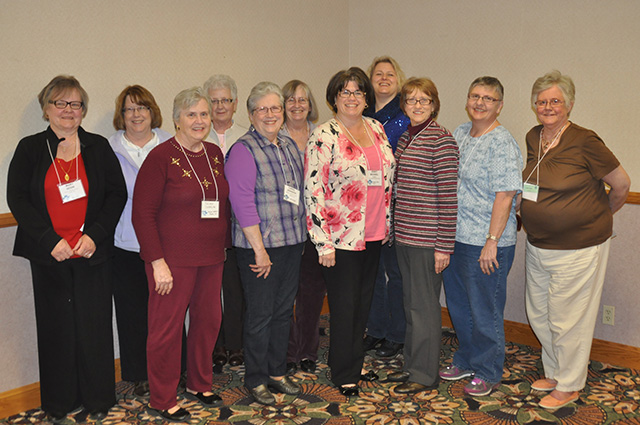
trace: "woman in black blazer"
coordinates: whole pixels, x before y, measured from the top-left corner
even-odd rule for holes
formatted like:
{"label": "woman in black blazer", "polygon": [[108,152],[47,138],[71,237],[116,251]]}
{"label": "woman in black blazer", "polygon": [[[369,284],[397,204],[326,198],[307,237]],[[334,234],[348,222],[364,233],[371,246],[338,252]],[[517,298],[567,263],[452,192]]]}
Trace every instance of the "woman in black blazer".
{"label": "woman in black blazer", "polygon": [[43,111],[43,118],[51,124],[45,131],[22,139],[15,152],[9,167],[7,190],[8,204],[18,224],[13,254],[30,260],[35,301],[42,408],[54,423],[63,421],[67,414],[83,405],[94,418],[103,418],[115,401],[114,358],[112,339],[111,285],[108,259],[111,253],[114,231],[127,197],[126,188],[119,164],[106,139],[101,136],[84,131],[80,125],[87,111],[88,96],[75,77],[61,75],[54,78],[40,93],[38,98]]}

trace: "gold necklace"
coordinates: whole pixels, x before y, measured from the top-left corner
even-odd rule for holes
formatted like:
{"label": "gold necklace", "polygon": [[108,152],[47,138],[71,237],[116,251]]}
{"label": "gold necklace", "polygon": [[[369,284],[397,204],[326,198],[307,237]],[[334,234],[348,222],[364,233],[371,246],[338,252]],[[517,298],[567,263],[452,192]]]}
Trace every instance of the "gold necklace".
{"label": "gold necklace", "polygon": [[70,162],[70,165],[68,170],[65,170],[60,159],[58,158],[57,157],[57,161],[60,166],[61,170],[65,173],[64,179],[68,182],[70,179],[69,172],[70,174],[72,167],[73,169],[73,158]]}

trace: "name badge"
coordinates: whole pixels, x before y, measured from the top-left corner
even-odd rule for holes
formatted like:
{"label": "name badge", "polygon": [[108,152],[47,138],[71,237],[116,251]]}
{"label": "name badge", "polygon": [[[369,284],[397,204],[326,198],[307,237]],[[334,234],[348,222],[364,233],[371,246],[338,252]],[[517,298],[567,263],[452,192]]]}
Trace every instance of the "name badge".
{"label": "name badge", "polygon": [[201,203],[201,218],[206,219],[215,219],[219,218],[219,201],[215,200],[202,200]]}
{"label": "name badge", "polygon": [[367,182],[368,186],[382,186],[382,170],[367,170]]}
{"label": "name badge", "polygon": [[300,193],[300,191],[296,188],[285,184],[284,189],[284,200],[297,206],[299,205]]}
{"label": "name badge", "polygon": [[524,183],[523,188],[523,195],[522,193],[523,198],[537,203],[537,199],[539,190],[539,186],[537,185],[532,184],[528,183]]}
{"label": "name badge", "polygon": [[79,199],[84,198],[86,194],[81,180],[77,180],[72,182],[63,184],[58,184],[58,188],[62,199],[63,204]]}

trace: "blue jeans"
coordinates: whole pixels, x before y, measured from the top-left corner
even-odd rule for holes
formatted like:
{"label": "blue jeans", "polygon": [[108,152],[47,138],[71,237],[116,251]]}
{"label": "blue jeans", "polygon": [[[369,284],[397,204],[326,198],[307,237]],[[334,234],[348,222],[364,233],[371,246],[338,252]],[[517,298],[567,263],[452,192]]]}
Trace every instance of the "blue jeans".
{"label": "blue jeans", "polygon": [[268,383],[269,376],[282,376],[286,374],[286,356],[294,301],[298,286],[301,256],[304,243],[267,249],[272,265],[268,278],[259,277],[248,266],[255,263],[255,255],[252,249],[236,248],[239,270],[243,288],[246,307],[243,332],[245,371],[245,387],[251,388]]}
{"label": "blue jeans", "polygon": [[497,248],[497,259],[499,266],[493,274],[487,275],[482,273],[478,260],[483,247],[456,242],[454,253],[451,258],[449,267],[444,271],[444,285],[449,313],[459,341],[459,347],[453,358],[453,364],[459,368],[474,371],[477,377],[492,383],[500,382],[502,377],[505,353],[505,345],[503,316],[506,299],[507,275],[512,265],[516,246]]}
{"label": "blue jeans", "polygon": [[390,246],[388,243],[382,246],[378,271],[376,278],[373,297],[367,324],[367,335],[378,338],[383,338],[396,343],[404,343],[405,339],[406,324],[403,299],[403,287],[402,278],[398,264],[395,245]]}

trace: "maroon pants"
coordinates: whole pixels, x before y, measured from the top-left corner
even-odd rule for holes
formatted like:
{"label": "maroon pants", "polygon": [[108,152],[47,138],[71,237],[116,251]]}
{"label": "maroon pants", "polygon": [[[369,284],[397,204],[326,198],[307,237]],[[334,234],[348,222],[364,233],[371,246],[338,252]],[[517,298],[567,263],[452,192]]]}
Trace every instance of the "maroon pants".
{"label": "maroon pants", "polygon": [[146,269],[149,287],[147,355],[147,364],[150,389],[150,407],[161,410],[167,410],[177,405],[176,391],[180,376],[181,346],[182,330],[187,309],[189,307],[189,324],[187,340],[187,388],[199,392],[211,391],[213,378],[211,357],[220,326],[221,318],[220,293],[223,267],[223,262],[212,266],[190,267],[178,267],[169,265],[174,281],[173,288],[169,294],[161,296],[156,292],[152,266],[146,263]]}

